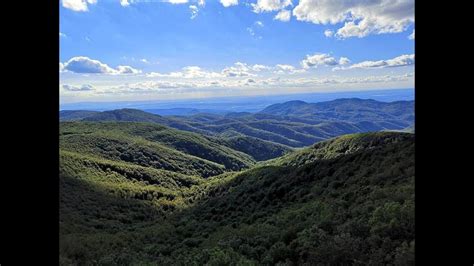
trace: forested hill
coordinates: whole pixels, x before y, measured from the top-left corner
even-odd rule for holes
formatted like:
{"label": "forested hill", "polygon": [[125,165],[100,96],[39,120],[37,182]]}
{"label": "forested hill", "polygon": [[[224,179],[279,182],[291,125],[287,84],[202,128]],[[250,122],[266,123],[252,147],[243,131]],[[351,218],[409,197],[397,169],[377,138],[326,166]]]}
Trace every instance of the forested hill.
{"label": "forested hill", "polygon": [[[414,101],[382,102],[352,98],[316,103],[308,103],[301,101],[293,101],[272,105],[257,113],[231,113],[224,115],[205,113],[187,116],[161,116],[134,109],[122,109],[97,113],[82,118],[83,121],[118,121],[149,122],[156,123],[178,129],[198,133],[223,139],[228,139],[230,143],[242,142],[253,142],[261,146],[267,146],[271,143],[279,145],[268,148],[272,150],[288,150],[288,147],[304,147],[320,141],[344,134],[388,130],[401,130],[413,126],[414,122]],[[264,159],[274,158],[270,156],[263,156]],[[238,148],[242,145],[238,145],[233,148]],[[283,152],[277,152],[280,156]],[[254,159],[257,154],[253,153]]]}
{"label": "forested hill", "polygon": [[[105,151],[100,142],[94,142],[93,138],[114,136],[114,140],[121,141],[126,138],[146,158],[148,141],[152,140],[155,133],[144,133],[157,125],[129,123],[86,123],[82,125],[68,123],[62,124],[60,176],[61,183],[60,226],[60,264],[65,265],[78,264],[145,265],[414,265],[414,135],[409,133],[385,132],[346,135],[328,140],[239,172],[229,172],[206,178],[197,174],[201,168],[177,171],[146,165],[134,160],[120,160],[113,149]],[[225,170],[225,164],[214,164],[192,156],[197,164],[205,164],[204,169]],[[249,159],[233,153],[229,158],[244,163]],[[158,144],[177,151],[177,145],[166,141]],[[123,125],[123,131],[116,128],[118,124]],[[216,152],[225,149],[217,145]],[[161,131],[170,129],[161,126]]]}

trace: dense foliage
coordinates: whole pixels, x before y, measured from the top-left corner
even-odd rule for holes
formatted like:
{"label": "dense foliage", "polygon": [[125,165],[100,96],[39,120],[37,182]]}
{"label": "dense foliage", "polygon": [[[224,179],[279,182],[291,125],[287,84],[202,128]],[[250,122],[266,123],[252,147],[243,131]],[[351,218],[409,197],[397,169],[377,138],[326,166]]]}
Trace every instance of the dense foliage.
{"label": "dense foliage", "polygon": [[80,110],[62,110],[64,111],[60,111],[59,116],[60,120],[63,121],[72,121],[81,120],[85,118],[89,117],[100,112],[96,111]]}
{"label": "dense foliage", "polygon": [[198,175],[206,177],[216,175],[229,170],[239,170],[252,166],[255,162],[251,156],[222,145],[216,141],[194,133],[176,130],[156,124],[145,123],[97,122],[62,122],[60,126],[60,149],[80,153],[152,167],[190,175]]}
{"label": "dense foliage", "polygon": [[[293,101],[272,105],[257,113],[231,113],[224,115],[202,113],[188,116],[161,116],[134,109],[124,109],[95,113],[81,119],[87,121],[114,121],[147,122],[157,123],[181,130],[189,131],[219,138],[234,137],[251,137],[254,144],[258,140],[263,140],[257,144],[271,150],[282,148],[270,144],[280,144],[291,147],[304,147],[320,141],[344,134],[386,130],[401,130],[414,124],[414,101],[383,102],[353,98],[316,103],[308,103],[301,101]],[[262,156],[262,158],[275,158],[270,154]]]}
{"label": "dense foliage", "polygon": [[[62,265],[88,265],[92,264],[111,265],[305,265],[414,265],[414,135],[409,133],[387,132],[347,135],[318,143],[312,146],[257,165],[250,169],[237,172],[228,172],[233,168],[192,155],[178,144],[183,141],[192,145],[195,134],[187,134],[158,125],[141,123],[61,123],[61,151],[60,174],[61,201],[60,208],[60,261]],[[185,158],[186,163],[171,156],[178,170],[157,167],[151,162],[165,160],[172,150]],[[123,159],[108,150],[125,147],[119,154],[135,149],[142,152],[146,161]],[[211,138],[199,139],[195,142],[205,143],[209,152],[226,153],[228,147]],[[248,158],[233,150],[227,158],[236,162],[247,162]],[[210,168],[216,173],[203,174],[203,169]],[[148,153],[155,150],[158,157],[149,157]],[[97,147],[105,142],[109,148]]]}

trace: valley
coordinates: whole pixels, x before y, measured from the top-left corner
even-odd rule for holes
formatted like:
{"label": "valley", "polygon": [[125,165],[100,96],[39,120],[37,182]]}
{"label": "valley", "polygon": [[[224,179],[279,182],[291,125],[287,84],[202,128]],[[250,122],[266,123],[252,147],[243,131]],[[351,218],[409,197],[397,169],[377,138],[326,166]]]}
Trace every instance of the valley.
{"label": "valley", "polygon": [[415,134],[401,131],[412,127],[414,119],[413,101],[384,103],[371,100],[342,99],[333,101],[313,104],[295,101],[272,105],[256,113],[198,114],[187,116],[161,116],[133,109],[98,112],[68,111],[60,115],[60,265],[68,265],[373,265],[388,264],[409,265],[414,263],[414,158]]}

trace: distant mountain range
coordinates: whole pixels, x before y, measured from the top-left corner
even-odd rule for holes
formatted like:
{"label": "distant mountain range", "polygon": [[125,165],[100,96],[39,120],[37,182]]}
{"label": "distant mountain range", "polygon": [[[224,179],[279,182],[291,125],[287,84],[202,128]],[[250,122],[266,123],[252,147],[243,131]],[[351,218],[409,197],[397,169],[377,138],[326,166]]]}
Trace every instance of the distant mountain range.
{"label": "distant mountain range", "polygon": [[414,126],[414,101],[381,102],[369,99],[348,98],[316,103],[308,103],[301,101],[292,101],[271,105],[256,113],[244,112],[235,112],[224,114],[217,114],[201,113],[185,116],[162,116],[135,109],[121,109],[101,112],[79,111],[60,111],[60,121],[80,120],[85,121],[113,121],[146,122],[156,123],[177,129],[223,138],[235,143],[236,137],[243,141],[253,141],[257,140],[279,144],[288,147],[302,147],[323,140],[340,135],[361,132],[389,130],[400,130]]}
{"label": "distant mountain range", "polygon": [[383,102],[353,98],[346,98],[317,103],[292,101],[271,105],[257,112],[234,112],[223,114],[198,113],[185,116],[164,116],[130,108],[99,112],[83,110],[60,111],[60,222],[60,265],[414,265],[415,233],[414,204],[414,155],[415,135],[407,132],[414,132],[414,101]]}
{"label": "distant mountain range", "polygon": [[[414,100],[414,88],[400,89],[353,91],[330,92],[300,93],[284,95],[274,95],[234,97],[224,97],[197,99],[189,99],[136,101],[104,102],[61,103],[60,110],[81,110],[106,111],[124,108],[137,109],[162,115],[168,115],[168,111],[172,115],[190,115],[186,110],[183,114],[180,109],[198,110],[200,112],[220,113],[241,112],[257,112],[273,104],[296,100],[304,99],[305,101],[314,103],[327,101],[331,101],[336,99],[349,98],[372,99],[383,102],[404,101]],[[156,113],[152,110],[158,110]]]}

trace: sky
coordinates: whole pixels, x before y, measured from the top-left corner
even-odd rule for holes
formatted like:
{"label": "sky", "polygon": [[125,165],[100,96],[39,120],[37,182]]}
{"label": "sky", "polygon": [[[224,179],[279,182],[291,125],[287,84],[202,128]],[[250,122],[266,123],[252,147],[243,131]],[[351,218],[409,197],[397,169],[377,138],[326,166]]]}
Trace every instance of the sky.
{"label": "sky", "polygon": [[256,95],[267,95],[315,92],[355,91],[377,89],[414,88],[414,0],[170,0],[60,0],[60,85],[60,103],[160,100]]}

